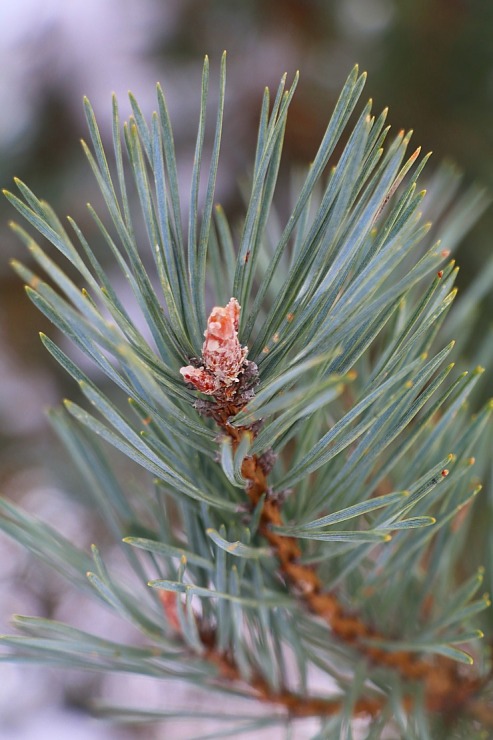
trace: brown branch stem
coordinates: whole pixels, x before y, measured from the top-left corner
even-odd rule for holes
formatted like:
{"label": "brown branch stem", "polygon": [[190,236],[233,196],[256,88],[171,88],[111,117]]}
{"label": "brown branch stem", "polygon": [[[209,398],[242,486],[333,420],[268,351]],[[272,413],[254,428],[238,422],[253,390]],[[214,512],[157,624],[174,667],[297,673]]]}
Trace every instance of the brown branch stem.
{"label": "brown branch stem", "polygon": [[[346,612],[335,594],[324,591],[322,582],[314,568],[300,563],[301,549],[295,537],[284,537],[273,531],[272,526],[281,526],[283,522],[279,500],[269,495],[267,477],[258,458],[253,456],[245,458],[241,474],[248,480],[247,493],[254,507],[265,494],[265,499],[261,516],[260,532],[271,545],[277,556],[282,574],[311,612],[324,620],[328,625],[332,633],[345,643],[351,645],[374,664],[388,667],[397,671],[403,679],[411,681],[419,680],[425,684],[425,703],[430,711],[445,713],[456,712],[473,698],[481,685],[481,679],[473,675],[464,675],[453,660],[440,656],[428,660],[410,651],[389,651],[368,645],[365,641],[369,639],[385,640],[384,636],[357,616]],[[233,445],[238,445],[238,430],[234,430]]]}
{"label": "brown branch stem", "polygon": [[[316,696],[304,696],[288,690],[273,691],[265,679],[258,674],[253,674],[248,681],[248,685],[253,691],[256,698],[261,701],[282,707],[287,710],[290,716],[297,717],[321,716],[326,717],[332,716],[340,712],[343,706],[343,699],[332,699]],[[222,678],[239,683],[245,683],[232,656],[224,653],[220,653],[214,648],[215,640],[215,634],[210,632],[201,634],[204,645],[209,645],[205,657],[216,666]],[[378,698],[359,698],[352,709],[355,716],[367,715],[374,716],[381,712],[384,702]]]}
{"label": "brown branch stem", "polygon": [[[197,615],[196,620],[201,642],[205,649],[201,656],[205,660],[215,666],[220,679],[240,685],[246,686],[256,700],[283,708],[292,717],[300,718],[313,716],[328,717],[338,714],[343,709],[343,699],[302,695],[284,688],[275,692],[259,673],[253,673],[246,681],[230,651],[221,652],[216,648],[217,640],[216,632],[209,625],[205,626]],[[181,636],[181,629],[177,613],[177,601],[179,594],[175,592],[161,590],[159,595],[167,621],[174,631]],[[358,698],[353,707],[353,716],[377,716],[385,706],[385,699],[377,697]]]}

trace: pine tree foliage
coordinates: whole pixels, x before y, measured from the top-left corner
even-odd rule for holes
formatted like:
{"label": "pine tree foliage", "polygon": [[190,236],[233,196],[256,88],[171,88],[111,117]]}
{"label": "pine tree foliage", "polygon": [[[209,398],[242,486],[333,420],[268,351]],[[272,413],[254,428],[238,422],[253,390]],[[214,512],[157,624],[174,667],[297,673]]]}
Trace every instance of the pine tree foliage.
{"label": "pine tree foliage", "polygon": [[[61,254],[56,258],[19,224],[12,226],[31,253],[30,266],[13,262],[30,298],[59,331],[40,339],[77,384],[88,402],[50,411],[50,418],[86,483],[87,495],[128,562],[128,579],[112,573],[95,545],[90,553],[77,549],[59,533],[4,499],[0,503],[0,527],[76,586],[94,595],[135,628],[135,642],[124,645],[47,619],[15,616],[16,635],[2,637],[2,660],[42,661],[53,665],[135,673],[171,680],[183,679],[220,699],[230,694],[250,701],[244,715],[214,709],[218,732],[234,736],[309,716],[320,719],[319,738],[350,737],[353,718],[364,717],[369,739],[393,735],[407,738],[480,737],[483,726],[492,726],[490,638],[480,640],[487,627],[484,570],[463,570],[473,502],[481,487],[474,469],[487,470],[489,402],[473,416],[467,401],[483,370],[457,371],[452,338],[469,331],[476,303],[472,292],[449,317],[457,269],[448,252],[486,203],[483,194],[471,191],[453,211],[450,171],[436,175],[427,198],[417,183],[428,157],[407,153],[411,134],[390,135],[385,112],[374,116],[370,103],[356,108],[366,79],[355,67],[346,82],[318,150],[283,225],[273,206],[289,105],[297,85],[282,80],[273,101],[265,90],[247,208],[238,233],[214,198],[220,148],[226,73],[222,58],[217,112],[208,165],[204,155],[209,69],[205,60],[200,114],[189,202],[182,204],[170,119],[163,90],[157,87],[157,110],[148,123],[132,96],[133,117],[121,127],[117,102],[113,101],[113,153],[108,157],[91,106],[84,101],[91,143],[83,145],[106,207],[103,216],[88,206],[100,240],[127,287],[119,293],[100,254],[72,218],[67,229],[48,205],[17,180],[19,195],[5,193],[22,218]],[[170,705],[154,708],[102,707],[99,713],[129,722],[208,715]],[[147,490],[131,495],[107,460],[108,445],[150,473]],[[59,345],[62,334],[107,378],[98,384]],[[327,677],[325,694],[311,687],[314,668]],[[440,224],[446,237],[441,247],[427,214]],[[490,286],[491,266],[479,287]]]}

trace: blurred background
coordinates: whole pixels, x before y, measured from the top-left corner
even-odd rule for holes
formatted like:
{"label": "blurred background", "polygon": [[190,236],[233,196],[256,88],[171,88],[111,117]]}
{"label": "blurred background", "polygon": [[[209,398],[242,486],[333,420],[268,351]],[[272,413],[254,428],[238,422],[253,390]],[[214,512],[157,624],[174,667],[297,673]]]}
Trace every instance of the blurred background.
{"label": "blurred background", "polygon": [[[211,60],[211,96],[213,100],[222,49],[228,50],[227,97],[218,197],[230,216],[240,210],[241,181],[247,179],[254,152],[257,123],[264,86],[276,88],[282,73],[287,72],[290,81],[298,68],[302,75],[287,124],[284,170],[311,161],[340,88],[355,61],[370,74],[364,96],[374,98],[376,112],[388,105],[393,130],[414,128],[413,142],[433,151],[432,168],[448,157],[463,171],[463,185],[478,181],[493,193],[493,3],[486,0],[165,0],[42,0],[1,0],[0,13],[0,183],[10,189],[13,176],[20,177],[62,217],[69,213],[84,227],[86,201],[98,202],[95,185],[78,141],[86,135],[81,96],[89,96],[107,143],[110,135],[112,91],[118,94],[122,117],[128,115],[127,92],[130,88],[147,114],[153,109],[155,82],[164,86],[174,126],[183,189],[187,188],[193,155],[203,58],[206,52]],[[40,345],[38,330],[51,331],[45,319],[30,305],[9,266],[9,258],[27,259],[6,225],[15,212],[4,200],[0,204],[0,490],[84,547],[105,537],[85,506],[83,489],[46,423],[43,409],[77,393]],[[51,673],[44,669],[3,665],[0,683],[0,739],[85,738],[188,737],[187,730],[146,729],[144,733],[96,724],[77,709],[97,694],[136,704],[143,695],[158,702],[163,688],[134,680]],[[69,620],[76,614],[81,627],[114,630],[110,615],[79,599],[11,542],[0,536],[0,631],[6,631],[11,613],[33,614]],[[460,286],[465,286],[492,255],[493,211],[489,209],[459,248]],[[491,296],[484,301],[484,315],[489,322],[493,300]]]}

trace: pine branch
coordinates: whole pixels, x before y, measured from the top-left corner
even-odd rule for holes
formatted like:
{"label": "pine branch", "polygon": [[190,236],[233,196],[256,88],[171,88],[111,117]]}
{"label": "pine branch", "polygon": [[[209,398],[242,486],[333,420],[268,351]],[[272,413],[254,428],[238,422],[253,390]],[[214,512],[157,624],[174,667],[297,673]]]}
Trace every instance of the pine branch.
{"label": "pine branch", "polygon": [[[0,505],[0,527],[136,627],[146,646],[115,644],[47,620],[16,619],[21,636],[2,638],[12,657],[187,680],[212,691],[235,692],[281,708],[285,717],[318,716],[332,734],[358,714],[368,717],[375,738],[393,721],[402,736],[426,737],[443,723],[482,718],[489,724],[490,648],[477,646],[476,617],[490,605],[487,596],[476,596],[485,576],[481,570],[467,577],[462,567],[472,504],[482,487],[472,468],[483,474],[489,460],[491,401],[471,417],[466,405],[483,371],[457,372],[449,356],[457,351],[451,338],[470,331],[475,297],[468,295],[453,325],[456,269],[448,248],[485,203],[484,195],[468,194],[453,217],[447,182],[431,199],[437,218],[445,218],[445,250],[421,215],[429,207],[418,182],[427,159],[417,149],[407,157],[410,135],[402,131],[387,145],[386,111],[375,117],[368,102],[343,141],[366,77],[352,70],[290,214],[274,241],[270,230],[287,113],[298,80],[288,89],[283,78],[271,106],[268,91],[264,94],[249,202],[238,244],[221,207],[213,208],[225,93],[225,58],[220,71],[219,102],[202,212],[198,199],[204,163],[209,67],[205,62],[187,230],[184,234],[172,130],[164,93],[157,87],[157,111],[148,124],[132,96],[133,117],[121,129],[117,101],[113,101],[114,174],[89,102],[84,101],[92,148],[83,145],[106,207],[107,218],[88,208],[98,236],[123,277],[147,328],[145,335],[105,271],[101,257],[73,219],[70,235],[48,205],[17,180],[20,196],[6,193],[15,208],[71,265],[70,275],[19,225],[13,228],[30,252],[31,265],[12,262],[32,301],[129,402],[126,408],[102,383],[95,384],[54,340],[42,334],[43,345],[77,383],[92,410],[69,401],[49,416],[87,484],[88,497],[124,554],[138,585],[134,591],[113,577],[95,546],[90,559],[52,530],[6,502]],[[101,439],[154,476],[150,490],[131,498],[104,458]],[[314,666],[336,681],[339,693],[323,698],[309,690],[307,675]],[[121,716],[170,717],[169,709],[152,711],[122,710]],[[286,653],[292,654],[298,686],[286,669]],[[214,290],[218,296],[206,322],[206,307]],[[134,186],[126,182],[125,152]],[[143,223],[134,223],[135,204]],[[35,273],[35,262],[50,282]],[[243,717],[237,728],[253,726]]]}
{"label": "pine branch", "polygon": [[[465,710],[484,682],[476,674],[463,676],[453,660],[440,656],[431,661],[418,657],[415,651],[388,650],[389,640],[355,614],[349,614],[339,602],[336,594],[325,591],[323,583],[314,568],[300,563],[302,550],[296,538],[278,534],[284,523],[281,511],[283,496],[274,492],[268,482],[269,466],[264,458],[247,454],[258,431],[258,425],[234,427],[230,422],[231,417],[239,415],[252,400],[251,393],[245,393],[245,386],[250,387],[252,374],[256,382],[256,373],[242,356],[237,336],[239,305],[235,304],[236,315],[230,317],[228,310],[234,299],[225,309],[215,309],[209,318],[202,359],[205,372],[216,379],[215,387],[198,375],[181,370],[186,379],[199,390],[212,396],[214,401],[199,403],[198,409],[212,418],[230,440],[233,458],[241,457],[240,471],[252,510],[260,505],[260,523],[259,532],[270,544],[277,557],[281,574],[310,611],[325,621],[333,634],[374,663],[394,669],[405,680],[422,682],[425,688],[425,704],[430,711],[444,713]],[[219,663],[230,679],[238,675],[232,660],[212,652],[207,656],[214,662]],[[356,713],[365,712],[373,714],[380,708],[377,702],[359,704]],[[257,678],[252,684],[265,698],[269,695]],[[449,470],[444,468],[433,482],[436,487],[440,479],[448,476]],[[202,635],[203,644],[215,643],[210,636]],[[274,703],[282,702],[280,697],[270,697]],[[317,706],[310,703],[302,711],[310,712],[308,708]],[[407,699],[405,703],[410,709],[413,700]]]}

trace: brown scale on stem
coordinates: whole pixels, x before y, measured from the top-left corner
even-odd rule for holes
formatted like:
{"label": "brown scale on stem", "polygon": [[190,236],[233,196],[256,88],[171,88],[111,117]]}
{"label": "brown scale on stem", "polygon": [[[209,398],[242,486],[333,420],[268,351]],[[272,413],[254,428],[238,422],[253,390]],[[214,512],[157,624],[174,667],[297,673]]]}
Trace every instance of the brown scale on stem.
{"label": "brown scale on stem", "polygon": [[[281,511],[282,497],[273,495],[268,482],[269,467],[261,457],[253,455],[245,457],[241,471],[247,482],[246,493],[253,509],[264,498],[259,527],[260,534],[269,542],[279,561],[280,571],[285,581],[313,614],[325,621],[334,635],[366,657],[374,664],[395,669],[404,680],[422,682],[425,687],[425,702],[429,711],[450,714],[456,713],[472,702],[483,683],[479,677],[464,674],[453,660],[440,656],[428,659],[409,651],[388,651],[368,644],[368,640],[385,640],[384,636],[358,616],[350,613],[342,606],[334,593],[324,591],[323,584],[315,569],[300,562],[302,551],[296,538],[278,535],[273,529],[284,524]],[[225,308],[215,307],[209,317],[201,361],[180,370],[185,379],[201,392],[214,398],[210,401],[198,400],[195,405],[200,414],[211,417],[231,440],[234,453],[245,433],[256,436],[259,427],[234,427],[229,420],[245,407],[253,397],[258,375],[256,365],[246,359],[248,349],[240,345],[238,338],[238,322],[240,306],[233,297]],[[339,703],[320,700],[296,696],[287,691],[274,696],[264,680],[258,675],[251,684],[261,699],[282,705],[298,716],[334,713],[340,709]],[[212,635],[204,633],[203,638],[209,659],[216,664],[225,677],[240,679],[240,674],[231,656],[219,655],[214,648],[215,641]],[[384,703],[377,699],[362,700],[355,712],[375,714],[383,708]],[[405,699],[405,708],[410,709],[412,705],[411,699]]]}

